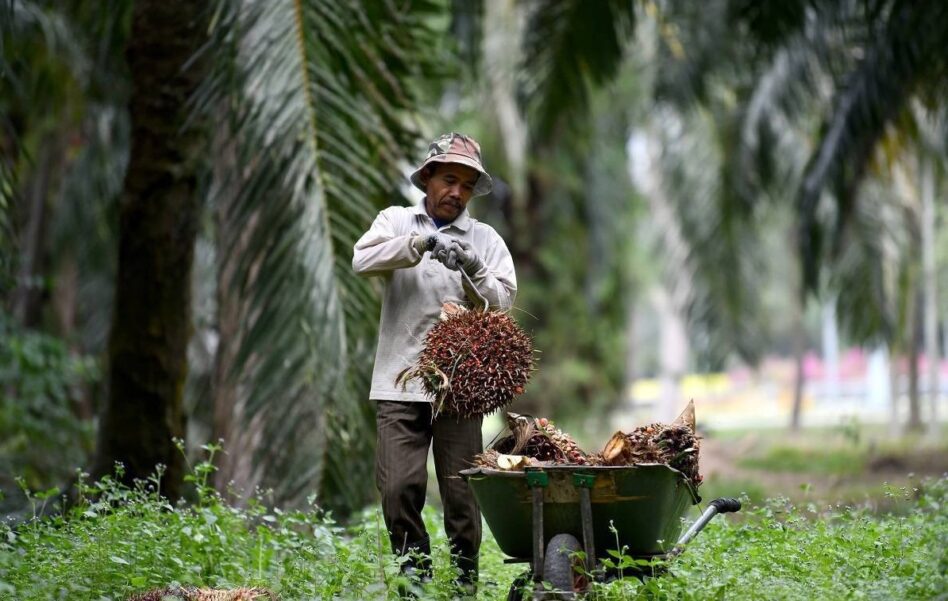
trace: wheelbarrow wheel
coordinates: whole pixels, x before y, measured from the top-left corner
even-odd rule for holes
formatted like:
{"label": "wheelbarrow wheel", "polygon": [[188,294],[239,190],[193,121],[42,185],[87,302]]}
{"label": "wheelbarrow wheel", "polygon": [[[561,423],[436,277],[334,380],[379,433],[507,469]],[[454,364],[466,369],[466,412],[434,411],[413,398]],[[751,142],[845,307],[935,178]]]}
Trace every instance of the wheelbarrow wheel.
{"label": "wheelbarrow wheel", "polygon": [[507,601],[527,601],[533,595],[529,592],[524,591],[531,591],[532,574],[532,570],[527,570],[515,579],[511,585],[507,597]]}
{"label": "wheelbarrow wheel", "polygon": [[575,599],[577,593],[585,593],[588,587],[588,581],[586,576],[580,568],[582,563],[573,555],[581,549],[581,545],[575,537],[569,534],[560,534],[553,537],[546,547],[547,553],[544,562],[544,580],[552,585],[552,594],[545,598],[566,599]]}

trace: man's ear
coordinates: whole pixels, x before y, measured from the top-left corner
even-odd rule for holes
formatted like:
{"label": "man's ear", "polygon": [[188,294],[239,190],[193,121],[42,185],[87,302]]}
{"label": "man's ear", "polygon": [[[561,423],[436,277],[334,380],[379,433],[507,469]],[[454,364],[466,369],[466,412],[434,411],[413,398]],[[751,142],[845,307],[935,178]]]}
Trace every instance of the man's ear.
{"label": "man's ear", "polygon": [[419,174],[419,179],[422,185],[426,187],[430,180],[430,179],[434,172],[434,169],[432,165],[428,165],[423,168]]}

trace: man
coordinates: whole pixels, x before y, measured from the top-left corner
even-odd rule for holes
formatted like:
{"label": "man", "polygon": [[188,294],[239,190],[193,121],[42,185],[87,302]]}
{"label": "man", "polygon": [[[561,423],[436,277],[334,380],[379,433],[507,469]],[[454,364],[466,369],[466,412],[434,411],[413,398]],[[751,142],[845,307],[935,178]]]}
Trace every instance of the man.
{"label": "man", "polygon": [[477,578],[481,525],[480,511],[466,482],[456,474],[471,465],[475,455],[482,451],[481,420],[442,416],[433,421],[430,400],[415,380],[404,389],[395,383],[399,373],[416,362],[428,330],[437,322],[444,301],[475,307],[486,301],[493,308],[509,310],[516,295],[516,279],[512,259],[506,245],[493,228],[470,217],[466,207],[472,197],[489,193],[493,182],[482,165],[479,145],[469,136],[453,133],[441,136],[431,144],[425,161],[409,178],[426,195],[419,207],[390,207],[382,211],[354,247],[353,269],[362,276],[381,276],[385,281],[378,346],[369,398],[377,402],[377,437],[376,478],[382,501],[383,514],[394,553],[413,557],[404,565],[424,578],[429,574],[430,561],[416,558],[430,554],[429,538],[421,516],[427,484],[427,454],[432,441],[436,472],[444,511],[444,527],[461,572],[460,583],[471,590]]}

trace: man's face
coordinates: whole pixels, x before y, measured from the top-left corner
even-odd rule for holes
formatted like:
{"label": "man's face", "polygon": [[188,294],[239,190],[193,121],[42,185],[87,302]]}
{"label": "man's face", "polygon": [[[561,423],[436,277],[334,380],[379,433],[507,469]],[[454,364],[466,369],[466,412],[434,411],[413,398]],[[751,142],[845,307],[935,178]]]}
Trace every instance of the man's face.
{"label": "man's face", "polygon": [[426,196],[425,203],[428,214],[441,221],[453,221],[463,211],[470,200],[479,176],[478,172],[473,168],[455,163],[437,163],[429,176],[422,175],[422,180],[426,185]]}

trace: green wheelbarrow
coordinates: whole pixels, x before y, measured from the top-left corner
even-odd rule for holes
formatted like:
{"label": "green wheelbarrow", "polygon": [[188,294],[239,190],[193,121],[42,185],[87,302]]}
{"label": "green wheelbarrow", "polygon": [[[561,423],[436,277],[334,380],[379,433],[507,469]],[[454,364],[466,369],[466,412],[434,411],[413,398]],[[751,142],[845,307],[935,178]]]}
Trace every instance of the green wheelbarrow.
{"label": "green wheelbarrow", "polygon": [[[486,468],[473,468],[460,472],[472,488],[483,515],[501,550],[509,556],[508,563],[529,562],[531,569],[511,585],[508,601],[528,599],[573,598],[587,590],[590,577],[607,580],[617,576],[600,568],[599,560],[609,557],[609,550],[615,550],[638,560],[676,556],[717,513],[740,511],[740,503],[734,499],[713,500],[697,521],[680,537],[682,518],[688,509],[701,500],[692,484],[681,472],[663,464],[640,464],[623,467],[567,465],[529,467],[524,471],[504,471]],[[577,562],[575,551],[582,551],[585,564]],[[532,597],[523,595],[532,579]],[[552,585],[552,589],[545,588],[544,581]]]}

